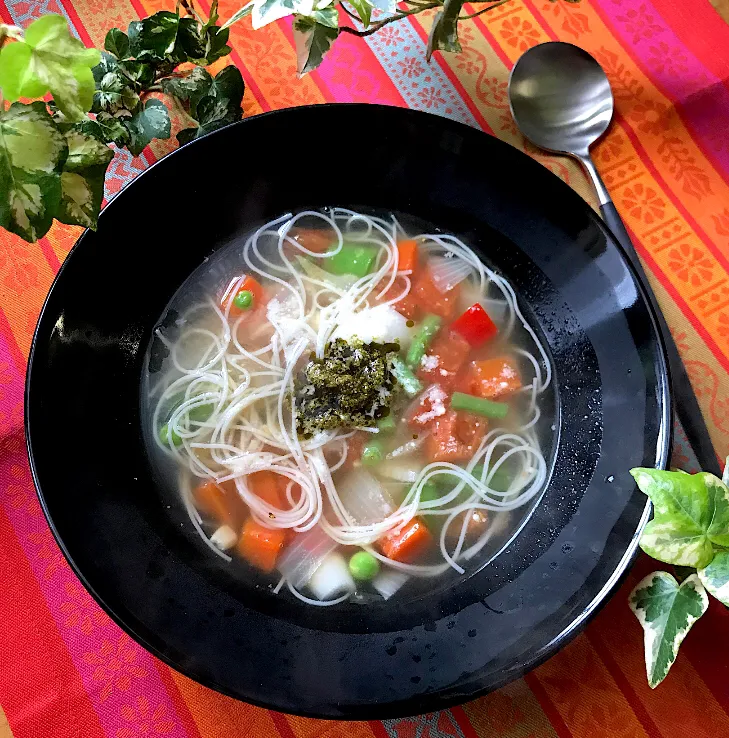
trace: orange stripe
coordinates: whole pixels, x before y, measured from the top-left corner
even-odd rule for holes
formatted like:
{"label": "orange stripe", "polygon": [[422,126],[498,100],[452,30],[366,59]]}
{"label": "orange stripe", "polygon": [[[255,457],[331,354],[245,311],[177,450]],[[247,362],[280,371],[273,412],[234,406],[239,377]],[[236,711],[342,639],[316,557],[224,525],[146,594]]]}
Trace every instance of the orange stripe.
{"label": "orange stripe", "polygon": [[165,688],[167,694],[175,708],[176,716],[182,725],[186,734],[187,738],[202,738],[199,732],[186,703],[181,694],[172,676],[172,669],[158,659],[154,659],[154,664]]}
{"label": "orange stripe", "polygon": [[559,738],[572,738],[572,734],[544,688],[533,672],[528,674],[524,677],[524,681],[541,706],[545,714],[549,719],[551,725]]}
{"label": "orange stripe", "polygon": [[329,735],[329,730],[334,735],[340,735],[350,738],[373,738],[375,734],[370,724],[366,722],[348,722],[320,720],[289,715],[285,717],[292,733],[288,736],[281,734],[286,738],[320,738],[320,736]]}
{"label": "orange stripe", "polygon": [[268,710],[251,705],[220,694],[197,683],[171,669],[170,674],[196,725],[201,738],[240,738],[244,736],[252,738],[267,738],[278,733]]}
{"label": "orange stripe", "polygon": [[59,633],[27,559],[4,511],[0,509],[0,580],[3,584],[3,592],[0,598],[0,620],[3,624],[3,654],[0,672],[0,692],[9,721],[17,736],[52,736],[56,738],[105,738],[103,730],[77,670]]}
{"label": "orange stripe", "polygon": [[477,735],[484,737],[497,735],[501,738],[556,738],[557,734],[546,714],[524,680],[520,679],[484,697],[464,705],[463,709],[468,717]]}
{"label": "orange stripe", "polygon": [[284,714],[269,709],[270,716],[279,733],[282,738],[295,738],[295,734],[291,728]]}
{"label": "orange stripe", "polygon": [[[569,645],[532,673],[528,682],[534,692],[537,683],[542,687],[546,696],[559,714],[570,733],[578,738],[613,738],[617,735],[625,735],[634,738],[650,738],[618,687],[586,638],[579,637]],[[621,643],[620,650],[624,650],[622,638],[612,643]],[[540,699],[544,708],[545,703]]]}

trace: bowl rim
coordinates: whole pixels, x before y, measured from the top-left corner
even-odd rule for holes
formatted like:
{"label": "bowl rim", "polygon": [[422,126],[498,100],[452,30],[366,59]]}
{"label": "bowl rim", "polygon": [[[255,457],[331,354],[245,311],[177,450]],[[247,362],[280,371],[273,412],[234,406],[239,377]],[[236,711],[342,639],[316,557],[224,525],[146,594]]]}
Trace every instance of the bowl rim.
{"label": "bowl rim", "polygon": [[[611,575],[578,617],[536,652],[534,656],[488,687],[462,696],[443,696],[435,693],[381,705],[376,703],[367,706],[374,720],[392,719],[418,714],[399,706],[418,700],[425,702],[438,701],[433,710],[448,709],[496,690],[534,670],[571,642],[601,610],[626,577],[637,556],[640,538],[652,512],[652,503],[647,497],[635,533]],[[198,675],[194,667],[183,667],[131,626],[104,601],[75,562],[54,523],[42,492],[32,446],[29,410],[32,369],[38,347],[39,333],[51,296],[73,256],[80,248],[90,229],[81,233],[56,273],[44,300],[34,331],[27,362],[24,392],[24,419],[25,443],[32,479],[43,514],[57,544],[75,576],[107,615],[126,633],[151,654],[172,668],[202,685],[238,700],[244,701],[237,693],[207,677]],[[637,292],[649,318],[652,333],[656,343],[656,358],[660,360],[659,372],[656,378],[656,391],[661,407],[656,453],[656,468],[666,468],[671,452],[674,434],[670,367],[668,363],[665,341],[656,314],[647,295],[646,287],[623,247],[607,225],[576,191],[553,173],[549,172],[556,185],[569,191],[583,203],[586,212],[599,229],[604,232],[632,276]],[[530,161],[534,161],[528,155],[491,134],[455,120],[415,109],[368,103],[338,103],[334,102],[273,110],[249,117],[206,135],[203,139],[222,134],[231,126],[244,127],[253,121],[321,109],[345,107],[370,113],[398,111],[401,116],[440,118],[443,125],[475,131],[510,149]],[[118,195],[167,160],[189,146],[198,144],[202,139],[197,139],[170,152],[138,174],[121,188]],[[303,709],[287,709],[286,714],[329,720],[361,720],[363,715],[339,716]],[[247,697],[245,702],[259,707],[276,711],[283,708]],[[111,200],[102,210],[100,218],[104,217]]]}

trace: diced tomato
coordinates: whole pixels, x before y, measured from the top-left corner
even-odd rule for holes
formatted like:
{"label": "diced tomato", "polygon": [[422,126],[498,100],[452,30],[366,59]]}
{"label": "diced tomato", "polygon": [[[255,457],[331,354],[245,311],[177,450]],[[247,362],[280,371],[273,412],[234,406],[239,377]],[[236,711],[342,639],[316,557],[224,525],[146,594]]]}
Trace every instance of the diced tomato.
{"label": "diced tomato", "polygon": [[287,535],[285,529],[274,529],[265,527],[250,517],[243,527],[237,546],[238,553],[252,565],[266,573],[270,573],[275,567],[278,556],[283,548]]}
{"label": "diced tomato", "polygon": [[[231,281],[228,286],[220,301],[221,307],[224,311],[230,304],[230,310],[229,315],[232,320],[238,317],[244,312],[253,313],[265,305],[266,301],[266,293],[265,289],[256,279],[249,275],[245,275],[242,279],[238,277]],[[253,296],[253,304],[249,310],[242,310],[234,304],[234,298],[242,291],[249,291]]]}
{"label": "diced tomato", "polygon": [[462,336],[473,347],[477,347],[481,345],[489,339],[497,335],[498,329],[484,309],[479,303],[475,303],[463,313],[460,317],[455,320],[451,326],[451,330]]}
{"label": "diced tomato", "polygon": [[393,560],[405,563],[413,563],[425,553],[433,543],[433,537],[421,518],[414,518],[400,530],[391,532],[382,537],[378,543],[383,554]]}
{"label": "diced tomato", "polygon": [[433,425],[431,435],[427,438],[425,444],[427,454],[431,462],[449,461],[447,462],[467,461],[473,456],[486,432],[487,424],[485,419],[471,414],[449,410],[446,414],[436,419]]}
{"label": "diced tomato", "polygon": [[519,371],[514,359],[509,357],[499,357],[491,359],[470,362],[464,377],[459,383],[459,388],[465,393],[492,400],[507,396],[517,390],[521,388],[522,384]]}
{"label": "diced tomato", "polygon": [[230,481],[221,484],[217,484],[211,480],[200,485],[193,491],[193,501],[195,506],[202,514],[211,518],[221,525],[227,525],[235,530],[239,528],[247,511],[247,507],[239,495],[234,482]]}
{"label": "diced tomato", "polygon": [[414,430],[423,430],[431,427],[436,419],[445,415],[448,411],[447,407],[448,399],[448,395],[439,384],[434,384],[430,386],[421,394],[408,414],[407,419],[408,425]]}
{"label": "diced tomato", "polygon": [[280,509],[284,508],[283,500],[281,492],[281,482],[288,482],[288,479],[272,472],[267,470],[264,470],[247,475],[246,481],[249,489],[256,495],[270,505]]}
{"label": "diced tomato", "polygon": [[452,389],[455,384],[457,374],[466,360],[471,349],[470,344],[457,333],[441,331],[434,340],[420,364],[417,371],[417,376],[426,382],[439,383],[444,389]]}
{"label": "diced tomato", "polygon": [[411,290],[411,292],[393,305],[393,306],[401,315],[410,320],[417,320],[421,312],[421,308]]}
{"label": "diced tomato", "polygon": [[428,269],[424,269],[416,278],[413,285],[412,293],[419,307],[426,312],[438,315],[446,320],[451,320],[457,307],[460,290],[459,285],[445,293],[441,292],[435,285]]}
{"label": "diced tomato", "polygon": [[416,240],[397,241],[398,261],[398,271],[414,271],[417,265],[418,257],[418,249]]}
{"label": "diced tomato", "polygon": [[[362,452],[366,439],[371,435],[361,431],[357,432],[346,440],[347,446],[347,454],[345,463],[338,469],[342,471],[349,471],[361,460]],[[333,461],[335,464],[340,458],[338,451]]]}
{"label": "diced tomato", "polygon": [[305,249],[313,253],[324,253],[337,242],[337,235],[331,230],[301,228],[295,228],[288,234]]}

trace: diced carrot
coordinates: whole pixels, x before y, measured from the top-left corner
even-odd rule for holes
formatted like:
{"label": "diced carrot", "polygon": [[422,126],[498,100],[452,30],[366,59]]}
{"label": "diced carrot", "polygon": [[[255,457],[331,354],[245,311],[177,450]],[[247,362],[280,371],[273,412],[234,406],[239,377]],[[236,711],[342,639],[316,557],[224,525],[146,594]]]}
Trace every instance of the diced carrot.
{"label": "diced carrot", "polygon": [[383,554],[392,560],[407,563],[413,563],[425,553],[432,546],[433,538],[425,523],[419,518],[414,518],[398,532],[393,531],[382,537],[378,543]]}
{"label": "diced carrot", "polygon": [[515,361],[509,357],[499,357],[491,359],[471,362],[467,369],[465,376],[459,383],[463,392],[487,399],[497,399],[508,395],[521,388],[522,384],[519,371]]}
{"label": "diced carrot", "polygon": [[447,405],[448,401],[448,396],[444,389],[438,384],[433,384],[426,389],[417,399],[415,403],[411,408],[407,416],[407,422],[410,428],[416,431],[424,430],[430,428],[437,418],[445,415],[448,411]]}
{"label": "diced carrot", "polygon": [[481,509],[471,509],[456,516],[455,520],[450,524],[446,532],[446,542],[451,545],[455,545],[460,537],[465,518],[468,517],[466,532],[464,542],[468,545],[474,542],[488,529],[490,522],[488,511]]}
{"label": "diced carrot", "polygon": [[337,242],[337,237],[333,231],[320,229],[295,228],[288,234],[292,237],[305,249],[313,253],[324,253]]}
{"label": "diced carrot", "polygon": [[253,566],[267,573],[274,570],[278,556],[284,545],[286,538],[286,531],[282,529],[276,529],[268,528],[260,524],[251,517],[244,524],[237,546],[238,553]]}
{"label": "diced carrot", "polygon": [[435,314],[447,320],[452,318],[458,305],[460,290],[460,284],[445,293],[441,292],[435,285],[427,268],[418,275],[412,288],[412,292],[419,307],[426,312]]}
{"label": "diced carrot", "polygon": [[198,486],[193,493],[193,500],[196,508],[203,514],[213,519],[221,525],[227,525],[235,530],[240,526],[246,513],[246,506],[238,493],[234,483],[230,481],[219,485],[212,481],[208,481]]}
{"label": "diced carrot", "polygon": [[405,240],[397,242],[398,260],[398,271],[415,271],[418,259],[418,249],[416,240]]}
{"label": "diced carrot", "polygon": [[423,358],[417,372],[417,376],[424,381],[437,383],[446,389],[450,389],[454,386],[457,374],[463,364],[466,360],[471,349],[470,344],[458,334],[451,331],[439,333]]}
{"label": "diced carrot", "polygon": [[426,439],[425,446],[426,453],[431,462],[447,462],[467,461],[473,456],[485,434],[487,429],[486,419],[471,414],[449,410],[446,414],[437,418],[433,424],[431,435]]}
{"label": "diced carrot", "polygon": [[[256,279],[249,275],[245,275],[242,280],[240,276],[231,281],[221,299],[221,307],[224,311],[230,304],[230,310],[229,314],[231,318],[237,318],[244,312],[248,312],[252,313],[265,304],[266,300],[266,293],[264,288]],[[243,311],[234,304],[234,298],[242,291],[249,291],[253,296],[253,303],[252,308],[248,311]]]}
{"label": "diced carrot", "polygon": [[284,507],[282,503],[281,489],[279,485],[279,479],[286,479],[268,470],[264,470],[247,475],[246,481],[249,488],[252,492],[271,506],[281,509]]}

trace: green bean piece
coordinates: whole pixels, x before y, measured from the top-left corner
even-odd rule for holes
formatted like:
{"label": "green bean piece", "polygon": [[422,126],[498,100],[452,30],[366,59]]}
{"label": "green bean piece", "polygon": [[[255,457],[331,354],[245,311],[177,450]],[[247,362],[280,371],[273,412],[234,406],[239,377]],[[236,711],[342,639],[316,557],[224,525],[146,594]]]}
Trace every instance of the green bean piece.
{"label": "green bean piece", "polygon": [[380,434],[385,434],[393,432],[396,430],[396,422],[392,414],[390,414],[378,420],[377,426]]}
{"label": "green bean piece", "polygon": [[411,344],[407,353],[405,362],[409,368],[414,368],[418,366],[427,349],[440,328],[443,320],[437,315],[428,314],[423,320]]}
{"label": "green bean piece", "polygon": [[399,356],[395,356],[392,360],[392,371],[396,379],[403,388],[406,394],[412,398],[422,391],[422,383]]}
{"label": "green bean piece", "polygon": [[374,465],[382,461],[385,456],[383,443],[380,439],[374,438],[364,445],[362,456],[362,464],[367,466]]}
{"label": "green bean piece", "polygon": [[182,438],[178,435],[176,431],[171,430],[171,437],[170,434],[170,430],[169,426],[166,422],[160,429],[160,440],[164,445],[169,446],[171,440],[173,445],[178,448],[182,443]]}
{"label": "green bean piece", "polygon": [[459,392],[455,392],[451,399],[451,407],[455,410],[462,410],[489,418],[500,419],[504,418],[507,414],[510,406],[506,403],[495,402],[490,400]]}

